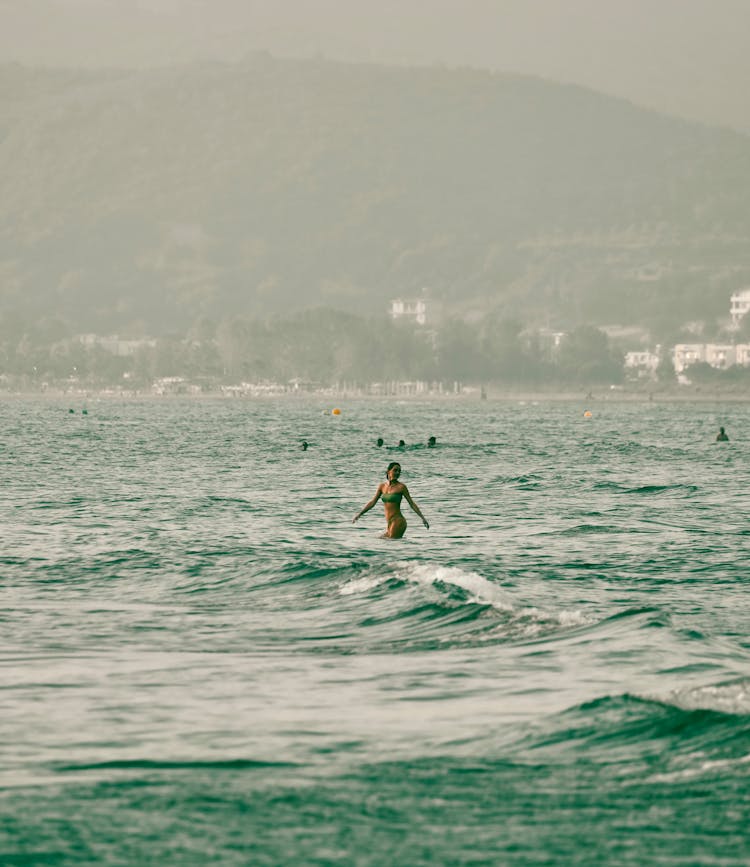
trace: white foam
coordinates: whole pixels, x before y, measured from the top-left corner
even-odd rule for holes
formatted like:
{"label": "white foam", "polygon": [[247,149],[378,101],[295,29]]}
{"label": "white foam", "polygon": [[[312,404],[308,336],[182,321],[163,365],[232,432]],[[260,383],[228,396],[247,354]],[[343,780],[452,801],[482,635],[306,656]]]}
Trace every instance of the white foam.
{"label": "white foam", "polygon": [[394,578],[427,586],[432,586],[436,583],[450,584],[466,590],[470,595],[472,601],[489,604],[503,611],[513,611],[513,605],[504,592],[477,573],[465,571],[455,567],[445,567],[427,563],[400,562],[395,564],[393,571],[383,574],[370,574],[350,581],[339,588],[340,595],[351,595],[359,593],[365,593]]}
{"label": "white foam", "polygon": [[352,595],[361,593],[365,593],[387,581],[392,576],[388,575],[367,575],[360,578],[351,580],[339,588],[340,595]]}
{"label": "white foam", "polygon": [[433,585],[437,582],[462,588],[468,592],[472,602],[488,603],[499,610],[508,612],[514,610],[514,606],[506,593],[497,586],[475,572],[467,572],[456,567],[446,567],[428,563],[403,563],[397,565],[397,576],[427,586]]}
{"label": "white foam", "polygon": [[579,609],[568,611],[562,611],[557,614],[557,619],[561,626],[570,627],[588,625],[596,622],[597,618],[585,614]]}
{"label": "white foam", "polygon": [[578,609],[568,611],[564,610],[557,612],[545,612],[533,607],[527,607],[514,612],[513,623],[517,634],[525,638],[532,638],[549,631],[550,626],[559,626],[566,628],[589,625],[597,622],[597,617],[588,616]]}
{"label": "white foam", "polygon": [[684,710],[712,710],[725,713],[739,715],[750,715],[750,681],[742,680],[736,682],[725,684],[683,688],[670,693],[667,699],[668,703],[672,704]]}
{"label": "white foam", "polygon": [[[517,608],[507,591],[475,572],[466,571],[456,567],[441,566],[433,563],[401,561],[395,564],[391,573],[366,575],[348,582],[338,589],[341,595],[350,595],[365,593],[394,578],[430,587],[439,584],[453,585],[468,592],[468,601],[483,604],[489,604],[496,610],[509,616],[515,632],[524,637],[533,637],[555,626],[570,628],[595,623],[597,618],[585,615],[580,609],[545,612],[535,607]],[[503,629],[507,630],[508,619],[506,617]]]}

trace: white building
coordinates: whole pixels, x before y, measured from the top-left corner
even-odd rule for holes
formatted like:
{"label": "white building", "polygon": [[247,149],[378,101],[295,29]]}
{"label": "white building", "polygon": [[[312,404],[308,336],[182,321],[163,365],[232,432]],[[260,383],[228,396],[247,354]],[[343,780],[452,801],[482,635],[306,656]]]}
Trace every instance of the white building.
{"label": "white building", "polygon": [[440,305],[427,297],[427,290],[423,289],[420,298],[394,298],[391,302],[390,313],[393,320],[410,322],[415,325],[434,325],[439,317]]}
{"label": "white building", "polygon": [[732,294],[730,300],[730,313],[732,321],[732,326],[735,328],[739,327],[740,322],[750,309],[750,288],[746,288],[737,291]]}
{"label": "white building", "polygon": [[704,362],[717,369],[726,369],[734,365],[750,366],[750,344],[676,344],[673,350],[673,362],[676,373],[681,374],[694,363]]}
{"label": "white building", "polygon": [[675,344],[673,351],[673,363],[676,374],[680,374],[691,365],[705,360],[705,344]]}
{"label": "white building", "polygon": [[639,377],[649,377],[653,378],[659,365],[659,353],[657,347],[657,351],[631,351],[626,353],[624,362],[624,366],[628,372],[635,374]]}
{"label": "white building", "polygon": [[550,361],[554,360],[557,356],[561,345],[567,335],[567,332],[561,331],[557,331],[547,328],[541,328],[535,331],[525,333],[527,340],[527,345],[531,345],[535,347],[541,358]]}
{"label": "white building", "polygon": [[706,344],[704,352],[704,360],[711,366],[718,369],[725,369],[735,364],[735,346],[723,344]]}
{"label": "white building", "polygon": [[391,301],[390,314],[393,320],[405,320],[410,321],[419,325],[426,325],[428,317],[428,306],[427,301],[423,298],[413,300],[395,299]]}

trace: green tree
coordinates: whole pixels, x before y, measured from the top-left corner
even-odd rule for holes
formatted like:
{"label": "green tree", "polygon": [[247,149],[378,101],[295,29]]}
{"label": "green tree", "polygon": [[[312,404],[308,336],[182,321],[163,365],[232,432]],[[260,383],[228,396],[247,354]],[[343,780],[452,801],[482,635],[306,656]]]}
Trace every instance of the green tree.
{"label": "green tree", "polygon": [[520,382],[523,378],[527,360],[520,337],[523,327],[516,319],[497,319],[491,316],[484,324],[482,339],[482,349],[486,364],[486,375],[492,380],[510,383]]}
{"label": "green tree", "polygon": [[483,350],[481,338],[476,327],[460,320],[456,320],[442,327],[438,332],[437,349],[437,369],[441,379],[469,382],[483,381],[487,376],[489,366]]}
{"label": "green tree", "polygon": [[659,353],[659,361],[655,372],[657,381],[661,386],[669,386],[674,384],[676,380],[676,374],[672,355],[668,348],[661,346]]}
{"label": "green tree", "polygon": [[581,325],[571,331],[561,343],[558,359],[559,369],[565,379],[580,384],[592,384],[615,383],[621,381],[623,375],[622,366],[622,359],[617,357],[610,348],[608,336],[602,331],[590,325]]}

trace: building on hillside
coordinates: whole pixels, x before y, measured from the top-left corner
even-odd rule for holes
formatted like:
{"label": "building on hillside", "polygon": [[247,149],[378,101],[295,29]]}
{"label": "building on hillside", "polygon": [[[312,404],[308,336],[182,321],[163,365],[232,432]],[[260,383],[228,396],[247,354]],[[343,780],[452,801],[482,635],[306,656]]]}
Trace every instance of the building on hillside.
{"label": "building on hillside", "polygon": [[750,309],[750,287],[733,292],[730,298],[730,312],[732,323],[732,327],[738,328],[741,321]]}
{"label": "building on hillside", "polygon": [[390,309],[390,315],[394,321],[402,320],[409,321],[419,325],[425,325],[427,321],[427,302],[423,299],[410,300],[396,299],[392,299]]}
{"label": "building on hillside", "polygon": [[557,358],[559,351],[561,345],[567,335],[567,332],[554,330],[549,328],[541,328],[537,330],[527,331],[522,333],[521,337],[527,350],[530,350],[536,353],[538,357],[546,361],[553,361]]}
{"label": "building on hillside", "polygon": [[405,299],[399,298],[391,300],[389,311],[391,318],[395,321],[410,322],[418,326],[435,325],[439,317],[439,304],[428,297],[428,289],[423,289],[420,297],[412,299]]}
{"label": "building on hillside", "polygon": [[676,373],[680,374],[692,365],[699,362],[704,362],[717,369],[726,369],[734,365],[750,366],[750,344],[676,344],[673,350],[673,362]]}
{"label": "building on hillside", "polygon": [[719,369],[725,369],[735,364],[735,346],[728,344],[705,344],[704,359],[710,366]]}
{"label": "building on hillside", "polygon": [[676,373],[680,374],[693,364],[704,361],[705,359],[705,344],[676,344],[673,349],[673,365]]}
{"label": "building on hillside", "polygon": [[630,351],[625,354],[624,365],[626,372],[639,378],[655,378],[660,358],[660,347],[656,347],[655,351]]}

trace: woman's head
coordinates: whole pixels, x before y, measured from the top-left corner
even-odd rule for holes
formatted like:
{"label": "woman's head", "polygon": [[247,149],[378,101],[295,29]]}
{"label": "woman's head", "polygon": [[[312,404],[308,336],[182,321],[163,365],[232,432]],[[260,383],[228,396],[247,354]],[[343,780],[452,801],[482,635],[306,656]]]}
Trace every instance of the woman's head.
{"label": "woman's head", "polygon": [[399,476],[401,472],[401,467],[400,463],[396,462],[391,462],[388,466],[386,472],[386,476],[390,479]]}

